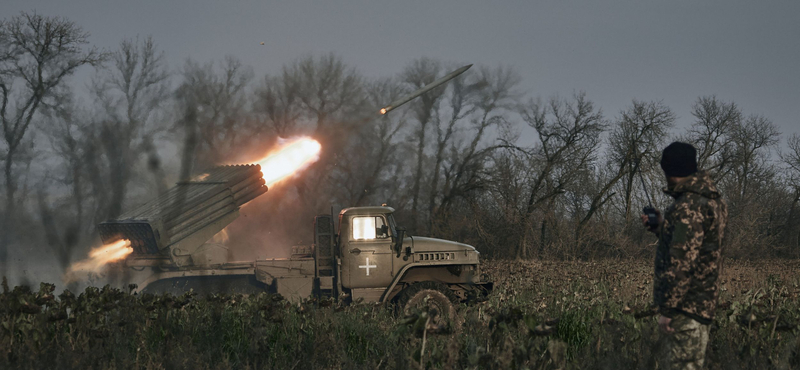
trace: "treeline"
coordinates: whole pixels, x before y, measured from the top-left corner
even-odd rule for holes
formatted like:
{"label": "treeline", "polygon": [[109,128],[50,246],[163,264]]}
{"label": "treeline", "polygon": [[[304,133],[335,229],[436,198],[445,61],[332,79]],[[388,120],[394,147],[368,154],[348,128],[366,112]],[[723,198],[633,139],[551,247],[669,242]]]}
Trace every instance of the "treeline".
{"label": "treeline", "polygon": [[[386,203],[398,209],[398,220],[414,234],[424,234],[471,243],[486,255],[498,257],[539,258],[650,257],[654,240],[643,232],[638,216],[647,200],[637,171],[641,171],[653,203],[663,209],[669,200],[659,190],[664,182],[658,164],[661,149],[672,140],[691,141],[698,149],[700,167],[711,172],[731,207],[726,252],[731,257],[798,257],[800,230],[797,207],[800,196],[800,137],[782,138],[775,124],[765,116],[749,114],[733,102],[712,96],[700,96],[692,106],[690,127],[675,127],[676,113],[662,102],[633,100],[624,110],[608,116],[582,92],[569,97],[529,98],[518,91],[520,78],[511,67],[478,67],[385,116],[377,117],[377,108],[432,81],[460,65],[427,58],[412,60],[398,75],[369,79],[335,55],[306,56],[286,65],[275,75],[257,76],[234,56],[211,62],[186,61],[180,68],[170,68],[153,38],[124,39],[116,50],[106,51],[90,46],[87,33],[70,20],[25,13],[0,23],[0,80],[3,138],[0,142],[4,201],[1,210],[0,261],[14,248],[32,248],[52,255],[64,268],[95,241],[94,225],[160,193],[175,182],[211,165],[251,161],[263,156],[282,139],[308,134],[322,143],[321,159],[297,177],[278,184],[242,211],[246,216],[230,227],[231,244],[260,256],[284,253],[277,248],[310,241],[312,216],[330,209]],[[94,67],[88,94],[77,93],[87,83],[69,79],[78,69]]]}

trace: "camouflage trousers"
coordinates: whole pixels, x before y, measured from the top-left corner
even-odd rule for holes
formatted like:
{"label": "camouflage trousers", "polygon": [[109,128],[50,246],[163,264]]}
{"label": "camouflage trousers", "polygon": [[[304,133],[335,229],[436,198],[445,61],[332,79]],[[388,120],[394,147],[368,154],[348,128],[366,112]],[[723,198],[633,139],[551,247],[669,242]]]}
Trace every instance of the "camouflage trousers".
{"label": "camouflage trousers", "polygon": [[672,320],[670,325],[675,331],[671,333],[662,333],[663,352],[660,358],[659,368],[665,370],[689,370],[702,369],[704,364],[706,350],[709,338],[709,329],[710,325],[704,325],[693,319],[683,315],[676,315]]}

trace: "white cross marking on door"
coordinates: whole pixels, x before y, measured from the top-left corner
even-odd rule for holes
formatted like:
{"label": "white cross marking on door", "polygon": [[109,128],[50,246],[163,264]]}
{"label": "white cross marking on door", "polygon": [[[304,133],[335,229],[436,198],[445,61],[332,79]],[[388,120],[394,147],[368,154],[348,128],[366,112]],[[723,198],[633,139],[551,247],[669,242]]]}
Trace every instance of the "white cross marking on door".
{"label": "white cross marking on door", "polygon": [[369,258],[366,258],[366,264],[364,265],[360,265],[359,268],[362,268],[366,270],[366,276],[369,276],[370,269],[373,268],[377,268],[377,265],[370,265],[369,260]]}

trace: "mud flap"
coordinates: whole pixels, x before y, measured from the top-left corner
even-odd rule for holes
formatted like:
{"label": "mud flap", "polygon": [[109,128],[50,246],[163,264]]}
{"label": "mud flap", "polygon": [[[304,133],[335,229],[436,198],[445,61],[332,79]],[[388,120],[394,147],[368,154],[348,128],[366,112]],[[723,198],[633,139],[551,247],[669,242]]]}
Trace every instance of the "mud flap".
{"label": "mud flap", "polygon": [[287,300],[293,303],[298,303],[303,299],[310,298],[312,294],[314,283],[313,285],[314,277],[288,277],[286,278],[276,278],[276,283],[277,293],[284,297]]}
{"label": "mud flap", "polygon": [[487,300],[493,289],[493,282],[483,282],[479,283],[474,283],[469,285],[469,289],[467,290],[467,294],[466,303],[472,303],[483,302]]}

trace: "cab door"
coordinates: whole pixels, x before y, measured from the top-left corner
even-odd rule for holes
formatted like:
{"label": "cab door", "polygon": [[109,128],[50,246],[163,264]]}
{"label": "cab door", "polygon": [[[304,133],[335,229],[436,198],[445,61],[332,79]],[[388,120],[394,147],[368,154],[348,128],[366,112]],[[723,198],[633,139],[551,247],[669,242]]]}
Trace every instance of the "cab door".
{"label": "cab door", "polygon": [[343,278],[343,285],[348,288],[372,288],[388,286],[392,280],[392,242],[388,225],[384,216],[364,215],[355,215],[349,220],[350,234],[347,247],[342,250],[343,258],[345,262]]}

